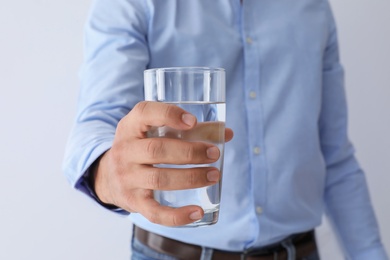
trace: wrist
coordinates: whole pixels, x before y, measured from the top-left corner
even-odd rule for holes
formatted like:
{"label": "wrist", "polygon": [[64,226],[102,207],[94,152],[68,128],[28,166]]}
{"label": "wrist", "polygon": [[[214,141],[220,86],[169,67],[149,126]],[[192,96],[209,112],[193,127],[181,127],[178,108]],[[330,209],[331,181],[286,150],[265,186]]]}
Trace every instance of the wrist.
{"label": "wrist", "polygon": [[88,182],[91,189],[94,194],[96,199],[98,203],[107,208],[112,209],[117,208],[117,206],[108,202],[110,201],[105,195],[105,194],[104,190],[101,185],[103,176],[102,177],[101,161],[105,154],[102,154],[91,166],[91,174],[89,175]]}

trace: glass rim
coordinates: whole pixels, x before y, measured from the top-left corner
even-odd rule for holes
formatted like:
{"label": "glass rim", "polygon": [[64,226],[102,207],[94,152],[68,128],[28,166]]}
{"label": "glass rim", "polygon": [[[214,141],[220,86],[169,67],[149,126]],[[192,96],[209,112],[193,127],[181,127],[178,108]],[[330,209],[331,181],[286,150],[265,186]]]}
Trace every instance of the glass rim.
{"label": "glass rim", "polygon": [[171,72],[175,73],[180,72],[202,73],[207,72],[213,73],[218,72],[225,72],[225,70],[224,68],[216,67],[202,67],[191,66],[187,67],[169,67],[153,68],[145,70],[144,73],[151,74],[149,73],[164,72]]}

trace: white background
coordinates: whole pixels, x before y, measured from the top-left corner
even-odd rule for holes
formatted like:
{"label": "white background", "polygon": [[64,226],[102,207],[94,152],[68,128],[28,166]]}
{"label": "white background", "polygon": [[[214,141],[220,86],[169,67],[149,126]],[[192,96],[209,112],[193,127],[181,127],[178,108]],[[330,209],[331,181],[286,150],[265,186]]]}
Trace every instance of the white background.
{"label": "white background", "polygon": [[[90,0],[55,1],[51,0],[1,0],[0,17],[0,167],[0,259],[67,259],[84,260],[129,259],[131,224],[128,220],[105,211],[91,203],[84,196],[70,188],[62,174],[61,167],[64,148],[74,115],[79,83],[77,74],[82,60],[82,31]],[[390,252],[390,210],[389,203],[390,191],[388,187],[390,183],[390,67],[390,2],[386,0],[331,0],[338,24],[342,59],[347,72],[346,77],[350,116],[350,135],[357,149],[357,156],[366,172],[373,202],[381,228],[382,237],[386,248]],[[323,259],[337,260],[341,258],[329,226],[325,225],[317,231]]]}

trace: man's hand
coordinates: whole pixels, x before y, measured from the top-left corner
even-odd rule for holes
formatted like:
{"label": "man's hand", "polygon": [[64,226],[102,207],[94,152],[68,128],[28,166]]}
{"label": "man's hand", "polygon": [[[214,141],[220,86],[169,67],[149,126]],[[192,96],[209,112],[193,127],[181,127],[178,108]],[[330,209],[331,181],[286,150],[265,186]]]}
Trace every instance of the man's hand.
{"label": "man's hand", "polygon": [[[133,108],[131,112],[120,121],[118,125],[112,148],[105,153],[95,164],[93,171],[93,182],[96,193],[101,201],[107,204],[112,204],[130,212],[138,212],[154,223],[169,226],[178,226],[188,224],[201,219],[204,213],[201,207],[195,205],[191,205],[178,208],[172,208],[160,205],[153,197],[153,190],[177,190],[202,187],[216,184],[221,179],[221,173],[214,167],[204,167],[185,169],[159,168],[153,167],[153,164],[205,164],[217,161],[220,155],[219,149],[211,143],[203,142],[192,142],[168,138],[146,138],[146,133],[151,127],[166,126],[191,133],[195,131],[187,131],[198,127],[205,129],[201,124],[197,125],[196,117],[174,105],[154,102],[140,102]],[[227,128],[225,132],[225,141],[231,140],[233,136],[232,130]],[[213,136],[208,131],[200,131],[202,135]]]}

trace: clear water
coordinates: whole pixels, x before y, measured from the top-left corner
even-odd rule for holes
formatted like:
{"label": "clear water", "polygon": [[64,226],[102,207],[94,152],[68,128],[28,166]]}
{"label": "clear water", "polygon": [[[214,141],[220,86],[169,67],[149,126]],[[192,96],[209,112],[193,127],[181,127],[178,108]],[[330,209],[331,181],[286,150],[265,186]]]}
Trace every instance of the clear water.
{"label": "clear water", "polygon": [[[207,103],[199,102],[193,103],[187,102],[185,103],[174,103],[177,105],[196,116],[198,121],[197,125],[194,129],[187,131],[176,130],[166,126],[162,127],[155,127],[150,130],[147,135],[150,138],[160,137],[181,139],[191,141],[200,141],[212,143],[218,147],[221,155],[218,161],[212,164],[192,165],[184,165],[162,164],[155,165],[155,167],[170,168],[212,167],[216,167],[222,172],[224,146],[225,118],[225,103]],[[221,182],[211,186],[201,188],[172,191],[154,191],[154,197],[160,204],[172,207],[179,207],[189,205],[197,205],[203,208],[205,215],[203,219],[192,224],[189,226],[196,226],[213,224],[217,222],[220,201],[221,189]]]}

